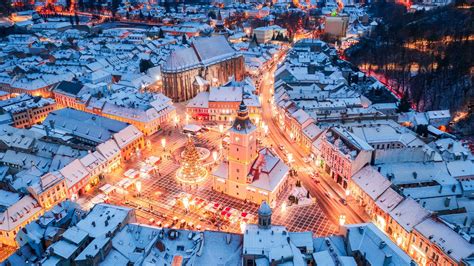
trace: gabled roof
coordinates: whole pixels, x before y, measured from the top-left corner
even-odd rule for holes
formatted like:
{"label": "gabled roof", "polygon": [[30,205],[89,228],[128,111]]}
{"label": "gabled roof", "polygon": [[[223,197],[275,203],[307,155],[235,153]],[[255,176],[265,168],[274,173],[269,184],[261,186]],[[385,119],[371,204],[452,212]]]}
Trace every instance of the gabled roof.
{"label": "gabled roof", "polygon": [[61,91],[72,95],[76,95],[80,92],[83,87],[83,84],[76,82],[62,81],[52,90],[57,91]]}

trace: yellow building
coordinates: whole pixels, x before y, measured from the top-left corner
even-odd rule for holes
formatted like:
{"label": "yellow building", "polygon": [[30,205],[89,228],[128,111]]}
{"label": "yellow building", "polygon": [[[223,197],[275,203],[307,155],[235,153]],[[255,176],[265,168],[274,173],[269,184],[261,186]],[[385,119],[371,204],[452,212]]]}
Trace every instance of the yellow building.
{"label": "yellow building", "polygon": [[13,204],[6,207],[0,215],[0,250],[2,245],[4,245],[16,247],[17,245],[15,238],[19,230],[25,226],[29,223],[35,220],[44,213],[44,211],[39,204],[33,197],[29,196],[24,196]]}
{"label": "yellow building", "polygon": [[32,194],[31,195],[39,204],[45,211],[48,211],[59,203],[67,199],[67,189],[65,180],[59,172],[51,172],[53,173],[48,173],[42,176],[40,183],[36,184],[33,186],[28,187],[28,191]]}

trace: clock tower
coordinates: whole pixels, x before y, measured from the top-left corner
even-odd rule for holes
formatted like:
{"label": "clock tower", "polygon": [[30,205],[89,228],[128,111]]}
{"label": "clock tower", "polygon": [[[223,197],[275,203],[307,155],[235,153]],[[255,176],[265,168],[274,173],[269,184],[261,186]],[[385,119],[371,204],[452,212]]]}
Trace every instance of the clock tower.
{"label": "clock tower", "polygon": [[242,100],[236,117],[233,125],[230,131],[230,141],[228,157],[229,166],[228,171],[228,176],[229,184],[228,190],[232,196],[239,198],[245,198],[246,190],[246,184],[251,183],[252,180],[247,179],[252,165],[257,157],[256,126],[251,121],[249,117],[249,112],[247,107]]}

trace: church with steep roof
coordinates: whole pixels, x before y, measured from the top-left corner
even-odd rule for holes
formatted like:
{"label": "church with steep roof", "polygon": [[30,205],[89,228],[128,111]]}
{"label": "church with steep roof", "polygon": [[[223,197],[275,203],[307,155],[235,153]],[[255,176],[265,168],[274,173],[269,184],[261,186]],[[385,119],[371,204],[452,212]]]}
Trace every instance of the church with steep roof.
{"label": "church with steep roof", "polygon": [[228,156],[228,160],[221,163],[217,169],[212,173],[213,183],[213,189],[239,199],[248,201],[259,204],[264,201],[268,202],[272,206],[276,204],[277,200],[284,192],[288,186],[288,179],[289,167],[275,154],[269,148],[263,148],[257,151],[257,127],[250,121],[248,108],[242,101],[233,124],[230,130],[230,142]]}
{"label": "church with steep roof", "polygon": [[245,72],[244,59],[243,55],[234,49],[223,35],[217,35],[219,36],[196,38],[188,48],[184,48],[173,51],[167,59],[162,67],[164,94],[176,102],[186,101],[192,99],[197,93],[208,90],[210,86],[215,87],[225,84],[233,79],[240,82],[244,77]]}

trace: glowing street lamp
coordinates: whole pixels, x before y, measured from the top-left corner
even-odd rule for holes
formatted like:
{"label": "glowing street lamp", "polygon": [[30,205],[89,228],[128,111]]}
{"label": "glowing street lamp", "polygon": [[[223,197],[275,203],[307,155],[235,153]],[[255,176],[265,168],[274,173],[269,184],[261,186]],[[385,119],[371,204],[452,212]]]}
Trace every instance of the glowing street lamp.
{"label": "glowing street lamp", "polygon": [[218,158],[218,152],[217,151],[213,151],[212,154],[212,155],[214,162],[216,162]]}
{"label": "glowing street lamp", "polygon": [[222,135],[224,131],[224,127],[223,124],[220,124],[219,127],[219,131]]}
{"label": "glowing street lamp", "polygon": [[137,181],[136,183],[135,181],[135,187],[137,191],[138,195],[139,196],[140,196],[142,188],[142,184],[141,181]]}
{"label": "glowing street lamp", "polygon": [[163,149],[163,151],[165,151],[166,145],[166,140],[167,139],[163,138],[161,140],[161,145]]}
{"label": "glowing street lamp", "polygon": [[349,197],[351,192],[349,191],[351,190],[347,189],[345,191],[345,196],[348,197]]}
{"label": "glowing street lamp", "polygon": [[287,208],[287,206],[286,202],[283,202],[282,207],[281,205],[281,209],[282,213],[285,213]]}
{"label": "glowing street lamp", "polygon": [[244,233],[246,228],[246,223],[242,221],[240,223],[240,227],[241,233]]}
{"label": "glowing street lamp", "polygon": [[339,217],[339,224],[340,226],[344,226],[346,221],[346,216],[343,214],[342,213]]}
{"label": "glowing street lamp", "polygon": [[263,128],[264,130],[264,134],[267,135],[269,130],[268,125],[265,124]]}
{"label": "glowing street lamp", "polygon": [[287,156],[288,161],[290,164],[293,160],[293,154],[292,153],[288,153]]}
{"label": "glowing street lamp", "polygon": [[186,212],[189,210],[189,199],[186,197],[185,196],[182,200],[183,206],[185,208]]}
{"label": "glowing street lamp", "polygon": [[174,118],[175,127],[176,126],[177,126],[179,122],[179,117],[177,114]]}
{"label": "glowing street lamp", "polygon": [[188,124],[190,119],[188,114],[186,112],[185,117],[186,124]]}

